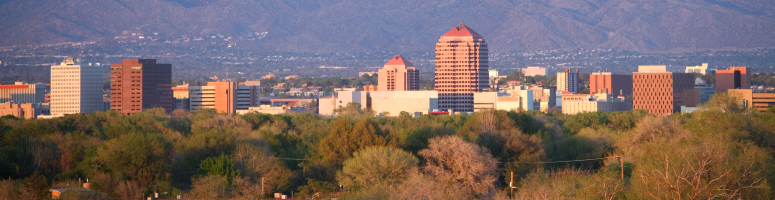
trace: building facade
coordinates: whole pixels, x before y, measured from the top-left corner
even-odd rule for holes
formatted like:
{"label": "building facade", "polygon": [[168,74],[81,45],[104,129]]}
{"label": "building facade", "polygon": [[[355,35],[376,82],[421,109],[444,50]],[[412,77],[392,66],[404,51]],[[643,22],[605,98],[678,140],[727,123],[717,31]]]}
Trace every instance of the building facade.
{"label": "building facade", "polygon": [[609,72],[596,72],[590,74],[590,93],[594,94],[602,89],[605,93],[612,94],[628,96],[632,95],[633,86],[632,75],[621,75],[613,74]]}
{"label": "building facade", "polygon": [[45,94],[46,86],[43,84],[25,84],[21,82],[17,82],[13,85],[0,85],[0,102],[5,102],[28,103],[45,103]]}
{"label": "building facade", "polygon": [[378,85],[377,90],[382,91],[404,91],[419,90],[419,70],[415,68],[413,64],[401,56],[397,55],[388,61],[383,68],[378,71]]}
{"label": "building facade", "polygon": [[702,63],[702,65],[700,66],[687,66],[685,69],[685,73],[699,73],[703,75],[704,75],[707,73],[708,63]]}
{"label": "building facade", "polygon": [[157,64],[155,59],[124,59],[120,64],[111,64],[111,109],[117,110],[124,114],[128,115],[154,108],[164,108],[167,112],[171,112],[175,107],[175,102],[171,85],[171,64]]}
{"label": "building facade", "polygon": [[221,81],[223,82],[209,82],[202,86],[188,86],[189,90],[190,110],[195,110],[200,108],[209,109],[214,109],[220,113],[234,113],[238,110],[247,110],[251,107],[254,107],[260,105],[259,92],[259,87],[254,86],[242,85],[237,82]]}
{"label": "building facade", "polygon": [[657,115],[667,115],[679,112],[681,111],[681,106],[694,107],[699,103],[699,94],[698,90],[694,88],[694,74],[686,73],[672,73],[665,70],[658,70],[651,66],[643,68],[639,68],[639,72],[633,73],[633,105],[634,109],[642,109]]}
{"label": "building facade", "polygon": [[522,72],[524,76],[546,76],[547,72],[546,68],[533,66],[529,66],[529,67],[521,69]]}
{"label": "building facade", "polygon": [[750,83],[751,79],[750,74],[747,67],[731,67],[727,70],[716,70],[716,92],[719,93],[725,92],[730,89],[750,89]]}
{"label": "building facade", "polygon": [[175,109],[191,110],[190,109],[190,103],[189,88],[189,84],[184,84],[182,85],[177,85],[176,87],[172,87],[173,92],[173,96],[175,100]]}
{"label": "building facade", "polygon": [[50,115],[50,105],[46,103],[38,103],[34,104],[30,103],[20,103],[7,102],[3,103],[0,103],[0,116],[11,115],[19,118],[28,119],[34,119],[39,116],[46,115]]}
{"label": "building facade", "polygon": [[584,94],[562,94],[562,113],[570,115],[587,112],[607,112],[628,111],[633,109],[633,103],[625,101],[625,97],[621,95],[615,98],[613,95],[605,93],[598,93],[594,95]]}
{"label": "building facade", "polygon": [[716,88],[711,84],[706,84],[706,82],[700,78],[696,78],[694,87],[698,90],[699,94],[699,103],[702,104],[708,101],[716,92]]}
{"label": "building facade", "polygon": [[103,68],[99,66],[83,65],[77,62],[72,58],[67,58],[58,65],[51,66],[51,87],[50,98],[51,114],[56,116],[79,113],[92,113],[98,111],[104,111],[103,90]]}
{"label": "building facade", "polygon": [[565,91],[570,92],[574,94],[576,94],[580,93],[579,80],[579,71],[577,68],[574,73],[574,71],[570,69],[567,69],[562,72],[558,72],[557,75],[557,91]]}
{"label": "building facade", "polygon": [[441,37],[436,45],[436,56],[435,89],[439,95],[439,110],[453,110],[453,112],[473,112],[473,93],[482,91],[489,88],[488,73],[488,49],[487,44],[481,35],[462,24],[460,24],[443,35]]}
{"label": "building facade", "polygon": [[738,94],[741,99],[744,106],[751,109],[755,109],[759,111],[765,111],[771,107],[775,106],[775,93],[754,93],[752,89],[731,89],[727,91],[731,94]]}

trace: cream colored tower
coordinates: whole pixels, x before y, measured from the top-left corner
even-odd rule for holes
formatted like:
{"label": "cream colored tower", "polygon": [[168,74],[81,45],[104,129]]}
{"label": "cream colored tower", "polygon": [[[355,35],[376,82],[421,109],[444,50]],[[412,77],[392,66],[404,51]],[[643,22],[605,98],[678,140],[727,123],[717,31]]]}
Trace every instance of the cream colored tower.
{"label": "cream colored tower", "polygon": [[91,66],[89,65],[83,66],[78,63],[72,58],[67,58],[59,65],[55,65],[51,67],[51,91],[50,95],[51,115],[60,115],[82,113],[92,113],[98,111],[103,111],[104,107],[103,100],[103,68],[98,66]]}
{"label": "cream colored tower", "polygon": [[399,55],[397,55],[386,63],[383,68],[378,71],[378,91],[402,91],[419,90],[419,70],[414,67],[414,65]]}
{"label": "cream colored tower", "polygon": [[488,52],[487,44],[481,35],[470,29],[466,25],[460,24],[441,36],[436,46],[436,58],[435,89],[439,94],[439,110],[451,110],[454,112],[474,112],[473,104],[474,98],[473,93],[489,88],[488,73]]}

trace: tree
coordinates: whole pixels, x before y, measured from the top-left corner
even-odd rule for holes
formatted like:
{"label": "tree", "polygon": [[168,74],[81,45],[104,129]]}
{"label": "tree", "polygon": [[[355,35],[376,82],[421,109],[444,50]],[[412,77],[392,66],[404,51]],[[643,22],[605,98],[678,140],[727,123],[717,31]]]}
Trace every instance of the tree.
{"label": "tree", "polygon": [[349,159],[344,162],[342,170],[338,173],[337,178],[340,184],[350,188],[363,188],[378,184],[396,185],[404,180],[408,174],[416,170],[420,161],[412,154],[394,147],[375,146],[362,149],[355,153],[353,158]]}
{"label": "tree", "polygon": [[[706,103],[701,105],[700,108],[704,110],[718,110],[724,112],[741,113],[747,109],[743,104],[742,97],[741,93],[731,92],[725,92],[723,93],[718,93],[713,95]],[[753,102],[749,102],[749,106],[750,104]]]}
{"label": "tree", "polygon": [[431,139],[428,148],[419,153],[426,161],[425,166],[421,169],[425,173],[431,175],[441,180],[460,184],[464,191],[474,194],[482,198],[493,195],[495,187],[494,184],[498,177],[498,173],[497,162],[487,150],[474,144],[466,142],[461,138],[456,136],[446,136],[444,137]]}
{"label": "tree", "polygon": [[230,157],[225,155],[222,155],[218,157],[211,157],[204,160],[200,163],[200,167],[199,169],[202,174],[210,176],[221,176],[225,178],[227,182],[225,183],[231,184],[234,177],[239,177],[241,172],[234,167],[234,164]]}
{"label": "tree", "polygon": [[117,195],[122,199],[142,199],[144,195],[145,189],[138,181],[130,180],[128,181],[124,181],[120,183],[119,184],[116,191]]}
{"label": "tree", "polygon": [[31,199],[48,199],[48,192],[49,186],[46,177],[38,173],[34,173],[22,181],[22,195]]}
{"label": "tree", "polygon": [[[251,196],[255,197],[262,196],[278,189],[284,186],[288,183],[288,178],[292,175],[290,170],[283,168],[282,164],[278,158],[270,155],[267,151],[249,144],[243,144],[238,146],[232,156],[235,166],[241,173],[242,177],[235,178],[234,183],[234,196]],[[260,188],[261,184],[266,188]]]}
{"label": "tree", "polygon": [[227,181],[226,177],[218,175],[210,175],[202,177],[193,179],[192,189],[185,195],[186,199],[224,199],[229,198],[229,188],[227,184],[225,184]]}
{"label": "tree", "polygon": [[353,156],[351,155],[358,150],[369,146],[384,145],[386,141],[377,128],[371,118],[365,118],[358,122],[352,129],[350,125],[345,119],[340,118],[335,121],[330,133],[320,142],[318,153],[320,154],[324,162],[333,163],[340,163]]}
{"label": "tree", "polygon": [[146,185],[154,181],[165,179],[169,176],[169,159],[172,146],[161,134],[155,133],[129,133],[108,141],[99,147],[97,154],[97,161],[101,164],[105,166],[108,171],[125,175],[134,180],[138,180],[141,184]]}

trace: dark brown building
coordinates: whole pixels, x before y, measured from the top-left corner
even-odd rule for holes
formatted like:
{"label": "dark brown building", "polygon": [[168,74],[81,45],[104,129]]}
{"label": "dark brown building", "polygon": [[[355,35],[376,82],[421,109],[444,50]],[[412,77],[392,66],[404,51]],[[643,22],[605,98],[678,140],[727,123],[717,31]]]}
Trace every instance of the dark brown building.
{"label": "dark brown building", "polygon": [[750,89],[750,74],[748,71],[747,67],[731,67],[727,70],[716,70],[716,93],[720,93],[725,92],[730,89]]}
{"label": "dark brown building", "polygon": [[598,72],[590,74],[590,94],[595,94],[599,92],[597,91],[603,90],[607,93],[617,95],[621,94],[625,96],[631,96],[633,88],[633,75],[619,75],[613,74],[609,72]]}
{"label": "dark brown building", "polygon": [[657,72],[653,71],[639,70],[640,72],[633,73],[633,109],[641,109],[646,110],[650,113],[658,115],[667,115],[680,112],[681,106],[694,107],[699,103],[699,94],[698,90],[694,88],[694,74],[688,73]]}
{"label": "dark brown building", "polygon": [[122,63],[118,64],[111,64],[111,109],[117,110],[124,114],[128,115],[145,110],[159,107],[164,108],[167,112],[171,112],[175,107],[175,103],[171,86],[171,64],[157,64],[155,59],[124,59]]}

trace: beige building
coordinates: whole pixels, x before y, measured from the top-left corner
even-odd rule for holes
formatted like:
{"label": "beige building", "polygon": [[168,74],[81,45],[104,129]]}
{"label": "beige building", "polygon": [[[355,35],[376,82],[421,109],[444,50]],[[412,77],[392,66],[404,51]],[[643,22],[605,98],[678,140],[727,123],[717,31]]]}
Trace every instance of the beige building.
{"label": "beige building", "polygon": [[525,77],[526,76],[546,76],[547,72],[546,68],[533,66],[529,66],[529,67],[521,69],[521,70]]}
{"label": "beige building", "polygon": [[385,112],[390,113],[390,116],[397,116],[403,111],[407,112],[414,115],[418,113],[425,114],[433,110],[438,110],[438,92],[436,91],[346,91],[335,91],[334,96],[325,97],[319,99],[319,114],[325,116],[333,116],[335,109],[345,107],[350,103],[356,103],[360,104],[360,109],[370,108],[378,115]]}
{"label": "beige building", "polygon": [[8,102],[10,101],[18,103],[45,103],[45,96],[46,84],[25,84],[21,82],[17,82],[13,85],[0,85],[0,102]]}
{"label": "beige building", "polygon": [[397,55],[388,61],[383,68],[378,71],[378,85],[377,90],[382,91],[404,91],[419,90],[419,70],[414,67],[414,65],[400,55]]}
{"label": "beige building", "polygon": [[58,65],[51,66],[51,91],[50,96],[51,114],[57,116],[80,113],[91,113],[104,110],[103,91],[103,68],[99,66],[83,65],[77,62],[72,58],[67,58]]}
{"label": "beige building", "polygon": [[699,73],[703,75],[705,75],[708,67],[708,63],[702,63],[702,65],[700,66],[687,66],[685,69],[685,73]]}
{"label": "beige building", "polygon": [[436,45],[436,60],[435,83],[435,90],[439,92],[439,110],[453,110],[453,112],[474,112],[474,98],[473,93],[482,91],[489,88],[488,71],[488,49],[487,44],[481,35],[462,24],[460,24],[443,35],[441,37]]}
{"label": "beige building", "polygon": [[28,119],[34,119],[39,116],[46,115],[50,115],[50,108],[49,104],[45,103],[39,103],[35,104],[27,103],[19,103],[7,102],[5,103],[0,103],[0,116],[12,115],[19,118]]}
{"label": "beige building", "polygon": [[242,115],[250,113],[273,114],[271,115],[280,114],[287,114],[291,112],[291,109],[285,106],[272,107],[271,105],[260,105],[257,107],[250,107],[247,109],[241,110],[237,110],[236,113]]}
{"label": "beige building", "polygon": [[215,109],[219,112],[230,113],[234,113],[238,110],[245,110],[260,105],[258,87],[254,86],[242,85],[236,82],[209,82],[204,86],[189,86],[190,110],[195,110],[201,108]]}
{"label": "beige building", "polygon": [[605,112],[628,111],[633,109],[633,105],[632,102],[626,102],[623,95],[615,98],[610,94],[604,93],[598,93],[594,95],[584,94],[562,94],[562,113],[570,115],[587,112]]}
{"label": "beige building", "polygon": [[580,93],[579,74],[579,70],[577,69],[576,68],[575,72],[570,69],[566,69],[565,71],[557,73],[557,82],[556,80],[557,87],[557,91],[565,91],[570,92],[574,94],[576,94]]}
{"label": "beige building", "polygon": [[759,111],[765,111],[771,107],[775,106],[775,93],[753,93],[753,89],[731,89],[726,92],[731,93],[737,93],[742,100],[744,105],[748,108],[755,109]]}
{"label": "beige building", "polygon": [[427,114],[431,111],[438,109],[438,91],[377,91],[375,92],[369,92],[369,99],[371,103],[371,108],[376,114],[389,113],[389,116],[397,116],[402,112],[408,112],[414,116],[416,113]]}

